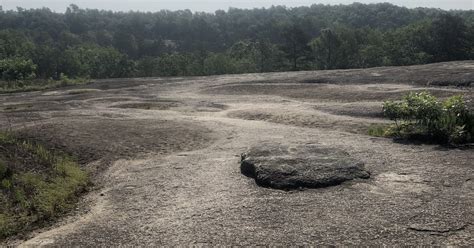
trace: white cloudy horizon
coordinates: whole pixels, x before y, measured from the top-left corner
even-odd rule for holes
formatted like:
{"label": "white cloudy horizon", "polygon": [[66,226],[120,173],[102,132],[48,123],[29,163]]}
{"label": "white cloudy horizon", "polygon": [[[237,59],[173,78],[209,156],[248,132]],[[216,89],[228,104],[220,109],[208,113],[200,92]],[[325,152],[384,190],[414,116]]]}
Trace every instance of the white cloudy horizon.
{"label": "white cloudy horizon", "polygon": [[307,6],[314,4],[350,4],[354,2],[366,3],[389,2],[396,5],[411,8],[421,7],[438,8],[448,10],[452,9],[473,10],[474,0],[387,0],[383,1],[365,0],[321,0],[317,1],[311,0],[218,0],[138,0],[136,1],[124,0],[37,0],[1,0],[0,5],[5,10],[16,9],[16,7],[20,7],[28,9],[46,7],[57,12],[64,12],[72,2],[82,8],[100,9],[118,11],[158,11],[162,9],[177,10],[189,9],[193,11],[198,11],[213,12],[220,9],[226,10],[231,7],[240,8],[253,8],[270,7],[273,5],[284,5],[288,7]]}

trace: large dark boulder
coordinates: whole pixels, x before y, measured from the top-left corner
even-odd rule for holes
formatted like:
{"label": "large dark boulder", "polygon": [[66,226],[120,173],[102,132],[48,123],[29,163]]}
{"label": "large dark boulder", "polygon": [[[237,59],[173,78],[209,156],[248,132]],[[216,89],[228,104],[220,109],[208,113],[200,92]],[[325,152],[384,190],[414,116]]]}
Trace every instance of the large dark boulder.
{"label": "large dark boulder", "polygon": [[241,156],[241,171],[244,175],[254,178],[256,182],[259,186],[281,189],[312,188],[316,188],[332,186],[340,184],[346,181],[359,178],[366,179],[370,177],[370,173],[364,169],[364,163],[353,159],[346,152],[332,148],[313,144],[305,145],[290,146],[273,144],[262,144],[261,146],[252,148]]}

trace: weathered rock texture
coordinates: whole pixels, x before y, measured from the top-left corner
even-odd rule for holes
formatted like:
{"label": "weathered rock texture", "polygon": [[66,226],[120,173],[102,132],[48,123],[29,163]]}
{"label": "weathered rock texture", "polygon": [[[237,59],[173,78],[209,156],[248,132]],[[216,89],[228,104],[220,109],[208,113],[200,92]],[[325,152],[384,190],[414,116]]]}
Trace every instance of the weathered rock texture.
{"label": "weathered rock texture", "polygon": [[244,175],[254,178],[256,182],[259,186],[281,189],[312,188],[316,188],[332,186],[340,184],[346,181],[358,178],[366,179],[370,177],[370,173],[364,169],[364,164],[351,158],[346,152],[332,148],[313,144],[307,145],[290,146],[270,144],[263,144],[262,146],[251,148],[248,152],[241,154],[241,171]]}

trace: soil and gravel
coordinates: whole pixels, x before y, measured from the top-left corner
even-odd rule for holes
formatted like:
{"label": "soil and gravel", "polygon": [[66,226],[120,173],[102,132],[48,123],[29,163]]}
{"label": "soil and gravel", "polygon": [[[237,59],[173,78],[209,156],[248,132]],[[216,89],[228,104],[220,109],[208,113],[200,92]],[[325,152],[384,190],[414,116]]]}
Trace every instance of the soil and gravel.
{"label": "soil and gravel", "polygon": [[[378,68],[362,70],[273,73],[179,78],[115,79],[97,81],[90,85],[50,91],[0,95],[0,124],[2,128],[15,130],[75,155],[84,167],[91,170],[97,187],[85,196],[77,212],[54,225],[31,234],[24,240],[7,240],[8,244],[27,246],[83,246],[270,245],[292,246],[299,245],[406,245],[473,246],[474,156],[472,149],[447,148],[434,145],[396,143],[389,139],[366,136],[367,126],[388,122],[377,112],[383,100],[397,98],[408,92],[427,90],[442,97],[463,93],[468,99],[473,99],[474,62],[466,61],[419,66]],[[335,186],[297,191],[285,191],[257,186],[254,180],[243,175],[240,170],[241,154],[263,144],[298,145],[330,148],[364,164],[364,170],[370,171],[370,178],[345,181]]]}

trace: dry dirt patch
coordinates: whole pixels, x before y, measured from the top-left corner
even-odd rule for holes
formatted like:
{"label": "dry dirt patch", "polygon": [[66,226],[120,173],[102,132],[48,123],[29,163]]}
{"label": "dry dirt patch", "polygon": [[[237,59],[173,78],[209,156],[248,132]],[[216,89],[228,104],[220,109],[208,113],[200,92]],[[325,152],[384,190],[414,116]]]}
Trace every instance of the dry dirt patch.
{"label": "dry dirt patch", "polygon": [[382,102],[354,102],[352,103],[342,103],[320,104],[313,107],[316,109],[330,114],[339,115],[356,117],[373,118],[382,118],[384,117],[383,113]]}
{"label": "dry dirt patch", "polygon": [[169,100],[149,100],[151,101],[137,102],[127,102],[119,104],[113,105],[110,107],[117,108],[144,109],[147,110],[172,110],[184,112],[218,112],[226,109],[229,107],[226,105],[212,102],[204,101],[188,101],[184,102]]}
{"label": "dry dirt patch", "polygon": [[200,112],[217,112],[228,109],[228,106],[224,104],[217,103],[213,102],[201,101],[195,105],[195,111]]}
{"label": "dry dirt patch", "polygon": [[281,109],[254,109],[250,110],[240,110],[229,112],[228,117],[247,120],[257,120],[270,122],[293,126],[296,126],[310,128],[321,128],[335,130],[339,130],[347,132],[362,134],[366,135],[370,126],[374,124],[386,123],[389,122],[385,120],[354,118],[341,116],[341,117],[316,111],[285,111]]}
{"label": "dry dirt patch", "polygon": [[289,83],[285,84],[277,83],[254,83],[250,84],[246,83],[240,84],[231,84],[209,88],[202,92],[209,94],[238,95],[275,95],[285,97],[304,99],[316,99],[328,101],[349,102],[387,100],[395,100],[400,98],[410,92],[414,91],[418,92],[423,91],[427,91],[438,97],[447,97],[453,95],[462,93],[462,91],[453,89],[419,88],[406,85],[394,85],[390,84],[384,85],[353,85],[331,84],[307,84]]}
{"label": "dry dirt patch", "polygon": [[178,107],[182,105],[180,102],[174,101],[168,101],[162,100],[164,101],[158,101],[140,102],[126,103],[114,105],[111,107],[118,108],[127,108],[136,109],[155,110],[168,110],[172,108]]}
{"label": "dry dirt patch", "polygon": [[[123,120],[100,118],[90,118],[86,119],[75,119],[71,120],[65,119],[52,123],[39,125],[23,131],[23,135],[38,140],[55,148],[59,148],[78,158],[81,164],[86,164],[96,160],[113,161],[121,158],[136,157],[149,153],[163,154],[167,154],[178,151],[183,151],[196,149],[207,145],[212,139],[210,130],[201,125],[185,121],[157,120],[139,120],[121,119]],[[101,163],[104,168],[108,163]]]}
{"label": "dry dirt patch", "polygon": [[31,112],[52,111],[61,111],[82,106],[80,103],[74,102],[70,102],[48,101],[39,101],[37,102],[28,102],[11,104],[3,105],[0,109],[5,113],[18,113]]}

